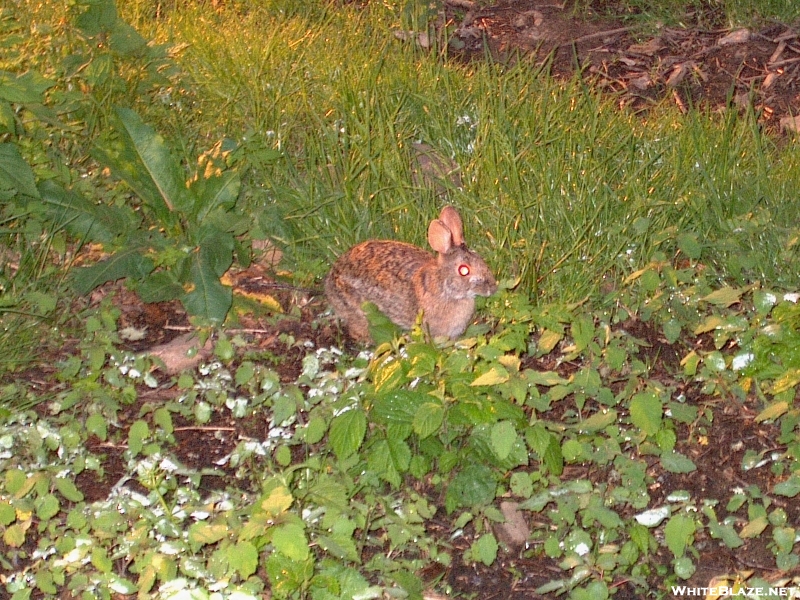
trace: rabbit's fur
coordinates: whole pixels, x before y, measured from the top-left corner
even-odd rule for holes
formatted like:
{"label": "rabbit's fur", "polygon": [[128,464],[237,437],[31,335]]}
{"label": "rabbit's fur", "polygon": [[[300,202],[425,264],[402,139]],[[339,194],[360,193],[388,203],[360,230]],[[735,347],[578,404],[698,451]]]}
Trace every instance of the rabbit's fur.
{"label": "rabbit's fur", "polygon": [[358,341],[370,341],[368,322],[361,307],[364,302],[371,302],[394,323],[407,330],[412,327],[421,309],[423,316],[423,324],[433,337],[445,336],[454,339],[462,335],[475,314],[475,296],[490,296],[497,290],[497,284],[486,263],[464,245],[462,221],[455,208],[447,205],[429,225],[428,234],[429,245],[438,253],[435,257],[419,247],[403,242],[383,240],[368,240],[353,247],[336,261],[325,281],[326,295],[336,314],[344,321],[351,336]]}

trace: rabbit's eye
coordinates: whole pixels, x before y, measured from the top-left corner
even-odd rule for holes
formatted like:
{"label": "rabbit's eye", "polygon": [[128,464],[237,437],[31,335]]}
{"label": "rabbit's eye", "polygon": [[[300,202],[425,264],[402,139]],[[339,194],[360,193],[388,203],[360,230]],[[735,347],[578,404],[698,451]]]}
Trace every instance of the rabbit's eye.
{"label": "rabbit's eye", "polygon": [[458,267],[458,271],[459,275],[464,276],[468,276],[470,273],[470,268],[467,264],[463,264]]}

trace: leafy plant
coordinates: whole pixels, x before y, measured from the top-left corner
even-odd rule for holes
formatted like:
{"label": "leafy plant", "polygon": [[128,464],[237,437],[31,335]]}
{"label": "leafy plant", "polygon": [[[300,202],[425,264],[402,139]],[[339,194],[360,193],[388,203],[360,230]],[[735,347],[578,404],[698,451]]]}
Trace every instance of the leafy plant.
{"label": "leafy plant", "polygon": [[232,264],[236,242],[235,235],[243,230],[243,220],[235,218],[231,212],[237,201],[240,185],[239,176],[227,167],[226,158],[231,150],[229,145],[220,143],[198,159],[198,170],[188,182],[184,181],[181,167],[169,152],[164,141],[131,110],[120,108],[117,112],[117,137],[98,144],[94,155],[132,188],[141,201],[147,224],[146,228],[139,227],[135,213],[128,207],[89,206],[74,195],[48,188],[53,203],[60,202],[73,224],[83,217],[91,217],[81,222],[83,235],[88,239],[109,243],[112,239],[118,248],[110,257],[90,266],[77,269],[74,274],[76,289],[83,294],[107,281],[128,278],[146,303],[179,298],[190,314],[218,323],[223,320],[231,304],[231,290],[220,282],[220,277]]}

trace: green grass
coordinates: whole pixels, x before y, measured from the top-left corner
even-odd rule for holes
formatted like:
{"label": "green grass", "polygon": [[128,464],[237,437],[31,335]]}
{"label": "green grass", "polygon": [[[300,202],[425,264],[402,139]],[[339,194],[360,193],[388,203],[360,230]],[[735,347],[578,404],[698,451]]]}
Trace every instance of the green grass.
{"label": "green grass", "polygon": [[[395,40],[391,31],[419,21],[424,15],[382,5],[293,8],[277,1],[264,7],[218,14],[199,8],[178,9],[163,21],[140,19],[136,24],[158,39],[189,44],[178,59],[192,81],[191,127],[212,137],[224,134],[258,147],[280,149],[284,158],[270,164],[249,163],[249,208],[262,234],[278,237],[295,260],[295,268],[321,276],[324,264],[356,242],[369,237],[394,237],[424,244],[427,223],[443,200],[412,185],[410,143],[421,140],[460,165],[465,189],[451,191],[447,199],[463,211],[469,243],[485,256],[502,278],[521,279],[520,291],[550,299],[575,300],[595,292],[602,278],[619,278],[638,268],[658,250],[675,256],[679,236],[694,236],[702,248],[699,258],[714,265],[725,278],[766,279],[789,288],[798,285],[796,275],[774,256],[797,260],[789,245],[795,234],[788,199],[798,196],[800,165],[791,147],[775,148],[750,117],[698,113],[682,116],[666,103],[643,118],[618,110],[612,98],[598,96],[579,81],[557,82],[523,60],[511,67],[481,62],[462,65]],[[235,28],[240,32],[233,39],[221,33]]]}

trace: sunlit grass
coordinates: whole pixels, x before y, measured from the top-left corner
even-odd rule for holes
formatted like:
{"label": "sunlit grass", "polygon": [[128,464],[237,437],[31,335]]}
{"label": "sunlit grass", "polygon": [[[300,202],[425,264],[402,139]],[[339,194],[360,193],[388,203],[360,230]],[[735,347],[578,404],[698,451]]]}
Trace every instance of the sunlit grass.
{"label": "sunlit grass", "polygon": [[[575,300],[593,292],[603,278],[618,278],[638,268],[658,250],[673,256],[679,234],[693,234],[703,248],[703,259],[715,264],[723,276],[765,278],[795,286],[795,278],[774,261],[792,238],[790,199],[797,196],[800,167],[791,151],[774,149],[750,118],[729,114],[681,114],[665,104],[642,117],[618,110],[612,98],[599,97],[578,81],[556,82],[523,60],[510,68],[481,62],[463,65],[395,40],[391,33],[407,15],[375,5],[303,11],[253,10],[243,15],[188,11],[175,13],[153,33],[190,45],[179,58],[197,86],[193,119],[203,121],[202,128],[281,149],[284,159],[252,169],[251,212],[264,230],[285,244],[301,269],[323,271],[327,262],[354,243],[368,237],[397,237],[424,245],[427,223],[445,200],[456,204],[465,216],[468,242],[486,257],[502,278],[521,278],[521,289],[536,295]],[[446,200],[412,184],[410,143],[422,140],[461,166],[464,190],[451,190]],[[236,26],[237,36],[224,35]],[[783,227],[769,225],[778,218]]]}

